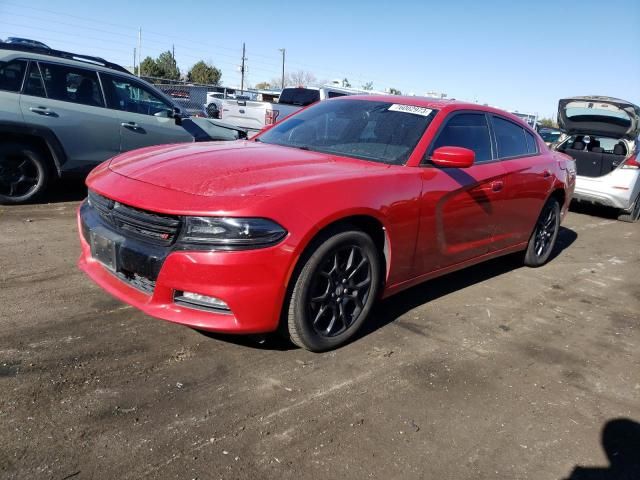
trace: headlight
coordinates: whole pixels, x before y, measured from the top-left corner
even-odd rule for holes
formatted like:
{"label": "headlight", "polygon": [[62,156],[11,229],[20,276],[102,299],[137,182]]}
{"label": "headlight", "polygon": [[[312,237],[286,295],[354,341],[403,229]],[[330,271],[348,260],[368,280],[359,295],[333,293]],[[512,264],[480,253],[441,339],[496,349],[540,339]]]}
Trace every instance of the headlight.
{"label": "headlight", "polygon": [[179,242],[184,245],[205,246],[227,250],[249,249],[269,246],[277,243],[286,236],[287,232],[284,228],[273,221],[261,218],[236,218],[214,217],[186,217]]}

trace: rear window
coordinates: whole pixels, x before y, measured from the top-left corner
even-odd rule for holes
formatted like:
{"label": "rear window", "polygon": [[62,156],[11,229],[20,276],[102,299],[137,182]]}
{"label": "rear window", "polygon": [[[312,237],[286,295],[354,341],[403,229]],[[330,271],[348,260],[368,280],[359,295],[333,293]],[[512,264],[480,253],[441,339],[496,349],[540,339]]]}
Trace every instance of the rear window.
{"label": "rear window", "polygon": [[308,106],[320,100],[320,94],[319,90],[308,89],[304,88],[285,88],[282,92],[279,98],[279,103],[300,106]]}
{"label": "rear window", "polygon": [[0,90],[15,92],[18,92],[21,88],[26,68],[26,61],[22,60],[14,60],[9,62],[0,61]]}
{"label": "rear window", "polygon": [[498,158],[506,158],[526,155],[530,152],[525,134],[525,129],[507,120],[494,116],[493,122],[497,144]]}

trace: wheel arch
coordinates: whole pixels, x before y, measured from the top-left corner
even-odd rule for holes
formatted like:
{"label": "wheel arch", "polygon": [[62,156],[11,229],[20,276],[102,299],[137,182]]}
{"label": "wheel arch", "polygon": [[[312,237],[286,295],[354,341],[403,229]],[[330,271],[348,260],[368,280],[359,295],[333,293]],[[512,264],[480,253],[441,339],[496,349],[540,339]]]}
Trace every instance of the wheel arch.
{"label": "wheel arch", "polygon": [[60,142],[54,132],[47,128],[38,126],[28,125],[13,123],[2,123],[0,126],[0,132],[4,142],[28,143],[36,146],[46,155],[52,169],[60,177],[62,173],[64,164],[67,158],[64,150]]}

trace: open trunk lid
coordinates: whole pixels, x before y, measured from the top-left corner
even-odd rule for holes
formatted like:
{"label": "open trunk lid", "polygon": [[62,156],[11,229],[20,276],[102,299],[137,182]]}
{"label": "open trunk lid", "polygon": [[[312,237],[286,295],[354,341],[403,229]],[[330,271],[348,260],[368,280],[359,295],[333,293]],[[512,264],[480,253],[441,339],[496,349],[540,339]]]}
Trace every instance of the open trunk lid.
{"label": "open trunk lid", "polygon": [[582,96],[559,100],[558,113],[558,124],[568,135],[581,134],[600,135],[621,138],[635,139],[640,133],[640,107],[624,100],[603,96]]}

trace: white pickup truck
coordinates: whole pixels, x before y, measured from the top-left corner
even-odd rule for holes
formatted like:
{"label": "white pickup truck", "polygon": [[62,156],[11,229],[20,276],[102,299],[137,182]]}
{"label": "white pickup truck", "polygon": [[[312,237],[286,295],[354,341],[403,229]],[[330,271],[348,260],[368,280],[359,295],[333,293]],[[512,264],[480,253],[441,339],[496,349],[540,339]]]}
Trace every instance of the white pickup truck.
{"label": "white pickup truck", "polygon": [[319,101],[342,96],[366,93],[353,89],[326,86],[321,87],[290,87],[283,89],[277,101],[270,102],[266,101],[239,99],[222,100],[221,122],[253,131],[258,131],[268,125],[272,125],[298,110]]}

